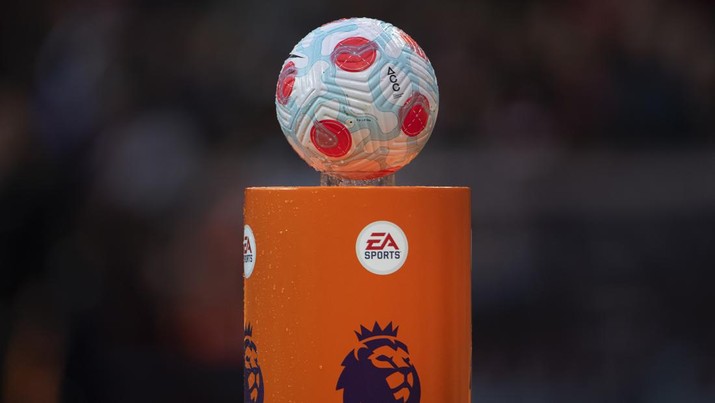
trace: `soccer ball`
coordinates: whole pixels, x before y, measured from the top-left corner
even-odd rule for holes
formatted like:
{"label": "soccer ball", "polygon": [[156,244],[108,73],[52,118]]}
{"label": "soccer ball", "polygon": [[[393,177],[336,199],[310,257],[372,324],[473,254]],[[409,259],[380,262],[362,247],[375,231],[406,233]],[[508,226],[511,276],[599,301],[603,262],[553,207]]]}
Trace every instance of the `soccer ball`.
{"label": "soccer ball", "polygon": [[277,115],[282,131],[293,148],[306,162],[317,170],[344,179],[361,180],[378,178],[395,172],[410,162],[420,151],[431,135],[438,113],[438,86],[431,63],[417,43],[405,32],[387,22],[366,18],[351,18],[331,22],[312,31],[295,46],[284,63],[276,87],[276,105]]}

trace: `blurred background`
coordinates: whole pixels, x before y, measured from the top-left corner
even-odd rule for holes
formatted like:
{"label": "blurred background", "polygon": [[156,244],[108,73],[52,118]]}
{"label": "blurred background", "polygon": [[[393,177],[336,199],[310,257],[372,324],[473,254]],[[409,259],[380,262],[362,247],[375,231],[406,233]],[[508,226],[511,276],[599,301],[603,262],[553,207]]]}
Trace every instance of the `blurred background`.
{"label": "blurred background", "polygon": [[274,112],[275,85],[281,64],[294,44],[313,28],[340,17],[369,16],[389,21],[410,33],[425,50],[437,72],[441,95],[440,116],[431,140],[420,156],[397,176],[400,185],[464,185],[473,188],[474,266],[473,270],[474,318],[473,394],[475,402],[715,402],[715,25],[715,3],[706,0],[438,1],[230,1],[28,0],[3,3],[0,19],[0,345],[3,402],[239,402],[242,394],[242,191],[248,185],[316,185],[319,177],[297,157],[281,134]]}

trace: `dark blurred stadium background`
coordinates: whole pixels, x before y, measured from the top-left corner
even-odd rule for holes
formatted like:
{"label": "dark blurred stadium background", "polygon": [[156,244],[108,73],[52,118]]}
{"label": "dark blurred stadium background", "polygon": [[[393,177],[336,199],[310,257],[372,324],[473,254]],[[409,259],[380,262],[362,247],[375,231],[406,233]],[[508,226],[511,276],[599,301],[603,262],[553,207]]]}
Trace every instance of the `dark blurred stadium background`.
{"label": "dark blurred stadium background", "polygon": [[243,188],[250,185],[314,185],[319,179],[290,149],[275,120],[273,99],[279,67],[294,44],[314,27],[343,16],[369,16],[389,21],[409,32],[430,56],[440,82],[441,108],[436,130],[421,156],[397,176],[400,184],[472,186],[474,202],[474,402],[713,402],[715,396],[715,4],[705,0],[441,1],[106,1],[20,0],[4,2],[0,10],[0,351],[4,402],[237,402],[241,400],[242,352],[241,242]]}

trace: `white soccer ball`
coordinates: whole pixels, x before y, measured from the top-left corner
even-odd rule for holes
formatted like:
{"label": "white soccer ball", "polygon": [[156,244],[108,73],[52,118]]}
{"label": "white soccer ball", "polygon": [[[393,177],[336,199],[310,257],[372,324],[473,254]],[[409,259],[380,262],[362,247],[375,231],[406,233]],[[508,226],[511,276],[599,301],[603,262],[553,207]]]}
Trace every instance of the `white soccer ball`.
{"label": "white soccer ball", "polygon": [[365,18],[352,18],[331,22],[312,31],[296,45],[283,65],[276,88],[276,107],[278,120],[282,130],[292,147],[306,162],[317,170],[340,178],[357,180],[378,178],[395,172],[410,162],[419,152],[430,137],[437,117],[439,97],[437,81],[431,63],[417,43],[405,32],[386,22]]}

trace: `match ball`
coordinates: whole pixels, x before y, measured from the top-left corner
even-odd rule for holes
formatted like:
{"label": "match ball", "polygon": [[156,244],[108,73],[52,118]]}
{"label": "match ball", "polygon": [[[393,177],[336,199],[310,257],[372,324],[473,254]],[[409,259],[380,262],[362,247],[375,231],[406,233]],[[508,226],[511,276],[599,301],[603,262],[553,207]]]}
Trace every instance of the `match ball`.
{"label": "match ball", "polygon": [[367,18],[351,18],[331,22],[312,31],[293,48],[283,65],[277,83],[275,100],[278,120],[285,136],[292,147],[308,164],[317,170],[343,179],[362,180],[378,178],[395,172],[415,158],[430,137],[437,117],[439,97],[437,81],[431,63],[419,45],[404,31],[386,22]]}

